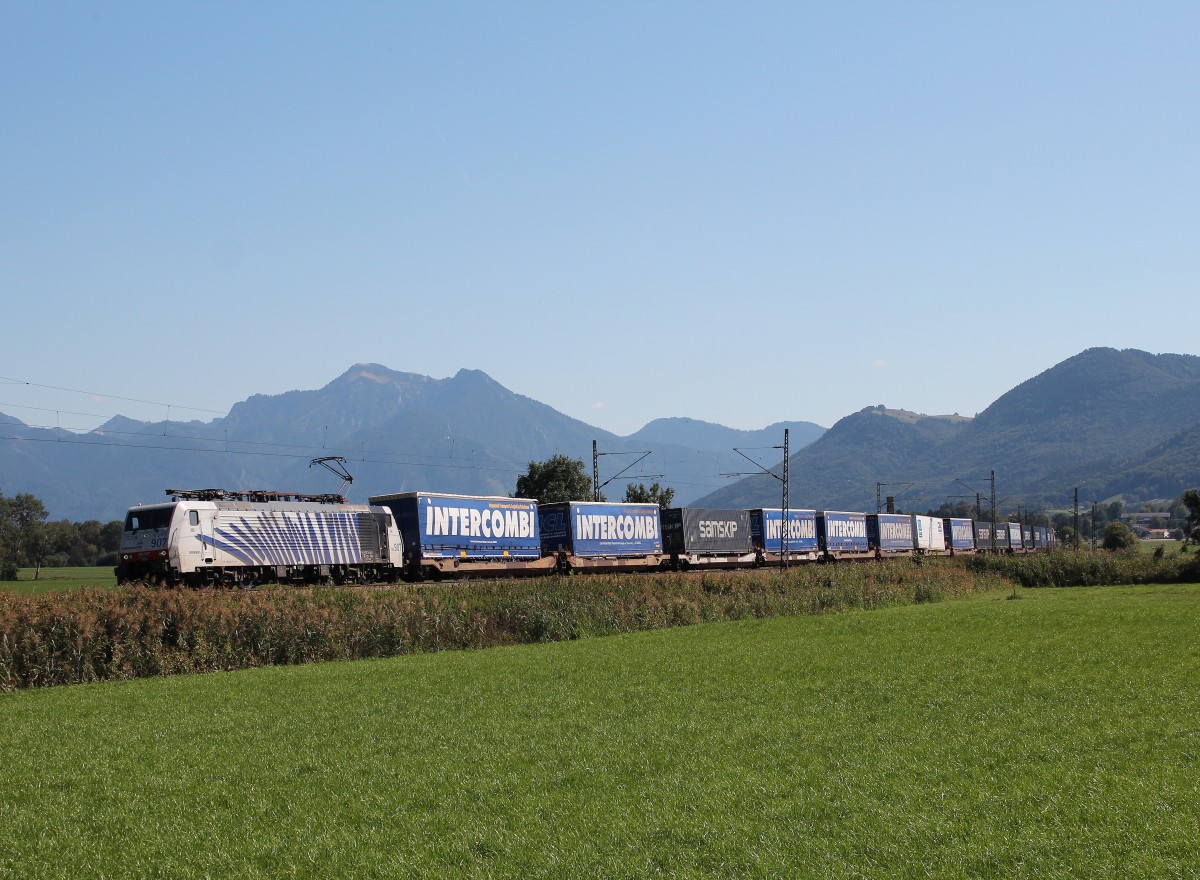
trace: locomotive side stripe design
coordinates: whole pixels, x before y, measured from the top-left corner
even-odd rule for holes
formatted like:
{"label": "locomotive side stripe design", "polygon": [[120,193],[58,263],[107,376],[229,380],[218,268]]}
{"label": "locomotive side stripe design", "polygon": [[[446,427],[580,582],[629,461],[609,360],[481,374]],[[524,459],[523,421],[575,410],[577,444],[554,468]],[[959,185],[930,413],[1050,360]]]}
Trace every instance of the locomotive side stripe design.
{"label": "locomotive side stripe design", "polygon": [[285,512],[274,511],[241,516],[219,523],[210,542],[248,564],[271,565],[362,564],[362,554],[358,539],[355,514],[346,512]]}
{"label": "locomotive side stripe design", "polygon": [[258,564],[259,560],[254,558],[237,547],[232,545],[213,536],[200,535],[202,541],[210,545],[217,548],[230,555],[238,559],[246,565]]}
{"label": "locomotive side stripe design", "polygon": [[256,531],[247,529],[247,523],[245,519],[228,522],[228,534],[231,539],[236,535],[240,540],[239,546],[252,556],[257,564],[266,564],[269,560],[269,555],[262,535]]}
{"label": "locomotive side stripe design", "polygon": [[328,564],[330,560],[330,556],[327,550],[318,539],[317,534],[310,520],[306,519],[303,523],[306,538],[316,554],[321,563]]}

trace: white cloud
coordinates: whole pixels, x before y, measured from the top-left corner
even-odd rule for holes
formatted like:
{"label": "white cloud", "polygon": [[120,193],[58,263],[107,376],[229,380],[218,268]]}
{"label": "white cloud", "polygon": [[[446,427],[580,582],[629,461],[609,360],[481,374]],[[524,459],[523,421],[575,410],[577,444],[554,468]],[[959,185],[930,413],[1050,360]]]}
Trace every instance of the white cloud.
{"label": "white cloud", "polygon": [[876,369],[885,369],[887,365],[885,360],[878,359],[873,362],[872,366]]}
{"label": "white cloud", "polygon": [[598,401],[591,404],[591,409],[596,410],[604,409],[605,405],[603,402]]}

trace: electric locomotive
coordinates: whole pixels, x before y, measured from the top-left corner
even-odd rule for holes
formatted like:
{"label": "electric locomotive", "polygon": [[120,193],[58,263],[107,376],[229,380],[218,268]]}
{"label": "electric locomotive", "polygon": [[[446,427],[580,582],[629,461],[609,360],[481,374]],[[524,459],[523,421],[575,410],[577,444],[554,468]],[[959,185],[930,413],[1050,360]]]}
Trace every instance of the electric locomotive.
{"label": "electric locomotive", "polygon": [[386,508],[347,503],[341,495],[314,495],[266,491],[188,490],[168,489],[169,502],[131,507],[126,516],[116,570],[118,584],[139,581],[169,585],[210,586],[250,586],[262,583],[355,583],[396,580],[403,560],[403,542],[392,515]]}

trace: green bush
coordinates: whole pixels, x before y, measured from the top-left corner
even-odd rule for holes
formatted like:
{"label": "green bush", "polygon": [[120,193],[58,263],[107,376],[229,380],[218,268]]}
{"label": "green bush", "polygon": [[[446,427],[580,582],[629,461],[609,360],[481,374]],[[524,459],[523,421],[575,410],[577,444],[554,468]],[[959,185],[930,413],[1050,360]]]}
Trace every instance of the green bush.
{"label": "green bush", "polygon": [[1200,581],[1200,558],[1172,554],[1157,558],[1151,555],[1105,552],[1074,552],[1067,549],[1028,555],[1004,555],[982,554],[969,558],[969,567],[975,572],[990,572],[1025,587],[1062,587],[1157,583],[1183,583]]}
{"label": "green bush", "polygon": [[1110,522],[1105,528],[1102,544],[1102,549],[1113,552],[1137,552],[1140,545],[1140,540],[1130,527],[1123,522]]}

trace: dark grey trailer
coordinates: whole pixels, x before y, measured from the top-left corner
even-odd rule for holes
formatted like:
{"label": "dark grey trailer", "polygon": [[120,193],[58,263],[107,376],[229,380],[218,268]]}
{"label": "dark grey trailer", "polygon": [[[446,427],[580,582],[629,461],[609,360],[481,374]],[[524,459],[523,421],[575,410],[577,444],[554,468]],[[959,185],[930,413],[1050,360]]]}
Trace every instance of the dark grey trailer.
{"label": "dark grey trailer", "polygon": [[670,555],[672,567],[683,568],[699,565],[718,567],[733,567],[755,563],[756,554],[753,542],[749,510],[697,508],[671,508],[662,512],[663,551]]}
{"label": "dark grey trailer", "polygon": [[997,547],[994,535],[993,525],[990,521],[974,520],[975,542],[975,547],[978,552],[994,552]]}

